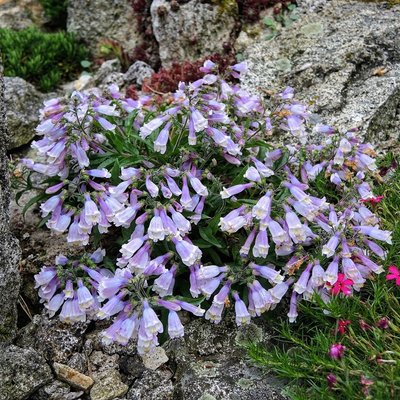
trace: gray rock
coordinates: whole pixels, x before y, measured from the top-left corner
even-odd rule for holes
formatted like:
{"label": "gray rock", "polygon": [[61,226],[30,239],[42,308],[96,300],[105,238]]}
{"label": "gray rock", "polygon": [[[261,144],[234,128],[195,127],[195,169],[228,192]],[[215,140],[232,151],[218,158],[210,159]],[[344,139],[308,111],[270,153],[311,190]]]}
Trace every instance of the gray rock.
{"label": "gray rock", "polygon": [[31,396],[30,400],[74,400],[80,398],[84,392],[82,391],[72,391],[69,385],[63,382],[57,381],[56,380],[42,387],[36,392]]}
{"label": "gray rock", "polygon": [[141,377],[134,382],[127,394],[127,400],[172,400],[178,398],[174,396],[174,387],[171,380],[172,376],[171,372],[167,370],[157,371],[146,370]]}
{"label": "gray rock", "polygon": [[84,374],[87,372],[87,360],[84,354],[80,353],[74,353],[68,362],[68,366]]}
{"label": "gray rock", "polygon": [[134,380],[140,377],[145,370],[145,367],[140,357],[138,356],[121,356],[119,362],[119,368],[122,373],[130,380]]}
{"label": "gray rock", "polygon": [[23,79],[18,77],[5,77],[5,100],[8,129],[10,140],[7,149],[12,149],[21,146],[30,142],[35,135],[35,129],[39,121],[39,110],[44,99],[44,95],[37,91],[34,86],[27,82]]}
{"label": "gray rock", "polygon": [[102,63],[100,67],[96,72],[93,78],[95,83],[97,84],[101,84],[107,77],[108,76],[113,73],[120,73],[121,71],[121,64],[119,60],[117,59],[111,59],[113,60],[108,60]]}
{"label": "gray rock", "polygon": [[[99,351],[107,355],[132,356],[136,355],[137,352],[136,343],[134,340],[129,341],[126,346],[122,346],[117,343],[106,344],[102,341],[102,337],[101,332],[110,325],[108,321],[101,321],[103,322],[98,322],[96,330],[89,333],[86,337],[86,341],[84,347],[89,347],[92,351],[95,350]],[[118,358],[116,358],[115,363],[117,362]]]}
{"label": "gray rock", "polygon": [[[228,317],[218,325],[213,325],[203,320],[196,320],[185,326],[185,338],[167,342],[165,347],[172,364],[177,366],[174,376],[175,385],[174,390],[174,398],[185,400],[246,400],[271,399],[282,400],[286,398],[281,394],[282,383],[259,369],[244,361],[245,357],[244,350],[237,345],[251,340],[263,343],[269,341],[268,328],[264,325],[258,326],[254,324],[237,328],[232,318]],[[257,323],[262,324],[262,320]]]}
{"label": "gray rock", "polygon": [[99,351],[93,351],[90,356],[89,359],[90,364],[92,371],[94,371],[98,372],[106,370],[115,369],[117,370],[119,365],[119,355],[115,354],[111,355],[105,354],[103,352]]}
{"label": "gray rock", "polygon": [[186,363],[184,367],[178,369],[179,384],[175,389],[175,395],[184,400],[204,400],[208,399],[223,400],[284,400],[285,398],[277,388],[271,385],[274,379],[256,368],[252,368],[240,359],[231,359],[230,361],[220,362],[193,359],[192,362]]}
{"label": "gray rock", "polygon": [[36,25],[39,26],[43,25],[45,22],[44,12],[41,3],[36,0],[2,0],[0,3],[0,28],[22,29]]}
{"label": "gray rock", "polygon": [[121,44],[125,49],[130,50],[139,44],[140,38],[137,29],[137,20],[130,0],[96,0],[70,0],[68,3],[68,8],[67,31],[75,34],[78,38],[85,42],[92,51],[96,51],[97,48],[102,39],[110,39],[115,40]]}
{"label": "gray rock", "polygon": [[106,76],[106,77],[99,86],[100,90],[106,91],[111,84],[115,84],[119,87],[122,87],[124,83],[124,74],[119,72],[114,72],[110,74]]}
{"label": "gray rock", "polygon": [[400,6],[386,8],[383,4],[336,0],[326,2],[308,1],[303,3],[302,7],[318,5],[316,12],[306,13],[292,26],[282,31],[279,37],[271,41],[259,40],[247,49],[244,55],[250,62],[250,73],[245,77],[244,84],[250,90],[281,88],[288,85],[296,89],[298,98],[314,104],[312,109],[321,116],[322,120],[335,125],[342,130],[360,126],[363,137],[373,142],[381,148],[398,147],[400,122]]}
{"label": "gray rock", "polygon": [[175,10],[171,8],[171,3],[166,0],[153,0],[151,7],[152,24],[154,35],[159,45],[159,52],[161,61],[163,66],[170,66],[173,61],[195,60],[210,54],[219,53],[223,51],[224,43],[230,42],[231,36],[235,26],[235,16],[230,13],[222,13],[220,8],[217,5],[207,4],[199,0],[192,0],[186,3],[180,5],[179,9]]}
{"label": "gray rock", "polygon": [[155,370],[162,366],[164,364],[168,362],[168,357],[166,354],[165,350],[161,347],[157,347],[153,352],[143,355],[142,360],[143,358],[143,363],[146,368],[151,370]]}
{"label": "gray rock", "polygon": [[86,331],[87,325],[82,323],[71,325],[67,324],[63,324],[57,319],[50,320],[44,315],[35,315],[32,322],[21,330],[16,343],[22,347],[34,348],[50,362],[58,362],[67,364],[70,358],[76,353],[81,351],[83,344],[82,334]]}
{"label": "gray rock", "polygon": [[20,278],[18,270],[18,264],[20,256],[19,244],[10,232],[9,221],[10,217],[9,213],[10,195],[10,191],[8,179],[8,161],[6,155],[6,150],[8,146],[8,137],[6,129],[6,111],[4,99],[4,88],[2,63],[0,57],[0,300],[0,342],[9,342],[14,338],[17,326],[17,304],[20,285]]}
{"label": "gray rock", "polygon": [[123,396],[127,393],[129,388],[126,384],[122,382],[119,372],[114,369],[108,369],[110,370],[105,370],[97,374],[94,374],[95,383],[92,388],[90,392],[90,396],[91,400],[112,400]]}
{"label": "gray rock", "polygon": [[150,78],[155,71],[147,64],[142,61],[137,61],[130,66],[128,70],[124,75],[124,79],[127,84],[135,84],[139,87],[141,87],[143,83],[146,78]]}
{"label": "gray rock", "polygon": [[45,384],[50,382],[52,378],[50,367],[46,364],[44,359],[37,354],[33,349],[22,349],[16,346],[10,345],[0,344],[0,400],[20,400],[27,399],[32,393]]}
{"label": "gray rock", "polygon": [[297,0],[296,2],[300,10],[307,13],[312,12],[317,12],[322,10],[329,0]]}

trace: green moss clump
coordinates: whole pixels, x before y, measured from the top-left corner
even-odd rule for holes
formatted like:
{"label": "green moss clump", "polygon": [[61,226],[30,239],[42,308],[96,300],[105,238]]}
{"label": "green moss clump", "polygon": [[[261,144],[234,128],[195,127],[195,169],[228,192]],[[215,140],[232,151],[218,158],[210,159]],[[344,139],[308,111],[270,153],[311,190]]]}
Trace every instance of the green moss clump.
{"label": "green moss clump", "polygon": [[35,28],[29,28],[18,31],[3,28],[5,29],[0,29],[0,47],[2,52],[5,76],[18,76],[30,82],[45,92],[55,89],[61,82],[72,78],[81,69],[80,62],[88,57],[88,53],[85,47],[77,42],[73,35],[64,32],[50,33],[44,33]]}

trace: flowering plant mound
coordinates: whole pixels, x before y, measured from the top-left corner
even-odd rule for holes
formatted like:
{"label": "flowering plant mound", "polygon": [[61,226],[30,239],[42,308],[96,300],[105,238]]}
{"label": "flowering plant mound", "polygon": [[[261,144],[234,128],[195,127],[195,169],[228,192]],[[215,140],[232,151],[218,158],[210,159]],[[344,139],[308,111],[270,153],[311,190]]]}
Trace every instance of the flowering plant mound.
{"label": "flowering plant mound", "polygon": [[[372,184],[376,168],[372,146],[359,142],[354,132],[337,133],[331,126],[313,125],[307,107],[294,100],[293,89],[289,88],[264,100],[243,90],[238,82],[248,68],[244,61],[226,70],[238,83],[228,83],[227,76],[216,75],[217,66],[208,59],[201,69],[204,77],[189,84],[181,82],[169,102],[160,105],[156,97],[144,95],[135,100],[125,97],[112,85],[107,93],[73,93],[68,104],[57,98],[46,102],[37,132],[44,137],[31,145],[45,161],[40,163],[27,159],[22,161],[26,167],[45,176],[46,189],[37,198],[46,225],[55,234],[66,233],[67,242],[80,246],[100,243],[107,253],[100,249],[78,260],[59,256],[54,266],[47,266],[35,277],[41,298],[52,316],[61,309],[60,319],[71,322],[94,318],[111,320],[110,327],[103,332],[104,341],[124,344],[136,336],[139,354],[151,351],[158,343],[157,335],[167,328],[170,338],[182,337],[185,331],[177,312],[185,310],[216,323],[220,322],[225,308],[233,302],[237,325],[249,323],[250,319],[276,307],[286,295],[290,295],[289,320],[296,320],[298,300],[311,300],[315,292],[327,303],[331,296],[347,295],[359,290],[371,275],[383,270],[371,257],[383,258],[385,253],[376,241],[391,242],[391,232],[379,229],[379,218],[361,200],[373,199]],[[271,135],[289,135],[292,145],[274,146],[267,142]],[[312,130],[320,134],[321,144],[307,144],[307,136]]]}

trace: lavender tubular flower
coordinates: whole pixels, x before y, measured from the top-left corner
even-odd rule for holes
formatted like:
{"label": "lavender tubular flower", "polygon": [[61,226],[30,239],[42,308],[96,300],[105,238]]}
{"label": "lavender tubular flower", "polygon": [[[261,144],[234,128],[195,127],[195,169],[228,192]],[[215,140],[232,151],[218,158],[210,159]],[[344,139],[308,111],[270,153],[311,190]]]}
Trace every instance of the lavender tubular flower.
{"label": "lavender tubular flower", "polygon": [[281,226],[279,223],[273,220],[270,220],[267,225],[271,235],[273,242],[277,245],[281,245],[286,242],[290,241],[289,237],[287,233]]}
{"label": "lavender tubular flower", "polygon": [[254,257],[259,257],[264,258],[268,256],[269,248],[268,237],[267,233],[265,229],[260,229],[260,230],[256,237],[255,242],[253,249],[253,253]]}
{"label": "lavender tubular flower", "polygon": [[169,311],[168,320],[168,334],[170,338],[174,338],[183,337],[184,335],[184,328],[179,318],[178,314],[174,311]]}
{"label": "lavender tubular flower", "polygon": [[272,197],[272,191],[268,191],[257,203],[252,209],[252,216],[260,220],[263,220],[270,217],[269,216],[271,211]]}
{"label": "lavender tubular flower", "polygon": [[166,117],[158,117],[143,125],[140,129],[140,137],[143,139],[147,138],[150,135],[164,123],[167,119]]}
{"label": "lavender tubular flower", "polygon": [[197,261],[199,261],[202,255],[202,253],[200,249],[196,246],[184,240],[179,240],[175,238],[171,239],[175,245],[177,253],[178,253],[181,258],[182,261],[185,265],[190,266],[194,265]]}
{"label": "lavender tubular flower", "polygon": [[159,188],[151,181],[150,176],[151,175],[147,175],[146,178],[146,188],[150,195],[150,196],[154,198],[158,196],[159,192]]}
{"label": "lavender tubular flower", "polygon": [[285,207],[286,214],[285,216],[285,220],[287,224],[289,232],[289,235],[294,242],[295,243],[300,243],[305,241],[306,239],[306,234],[303,226],[296,214],[287,207]]}
{"label": "lavender tubular flower", "polygon": [[149,305],[147,301],[143,301],[143,315],[142,319],[144,327],[144,329],[148,332],[152,334],[161,333],[163,332],[163,326],[161,322],[154,311]]}
{"label": "lavender tubular flower", "polygon": [[130,317],[128,317],[122,321],[119,328],[116,332],[116,336],[115,339],[119,344],[124,345],[124,346],[128,344],[129,340],[135,336],[138,330],[138,318],[137,313],[133,313]]}
{"label": "lavender tubular flower", "polygon": [[220,193],[222,199],[230,198],[231,197],[242,192],[243,191],[250,188],[255,184],[251,183],[248,183],[246,184],[241,184],[233,186],[229,188],[223,188],[223,189]]}
{"label": "lavender tubular flower", "polygon": [[199,179],[190,174],[189,175],[189,180],[192,187],[195,192],[201,196],[208,196],[208,191],[206,187],[201,183]]}
{"label": "lavender tubular flower", "polygon": [[356,231],[360,232],[365,235],[377,240],[383,241],[389,244],[393,244],[391,239],[392,233],[389,231],[385,230],[381,230],[378,228],[373,227],[369,226],[355,226],[352,228]]}
{"label": "lavender tubular flower", "polygon": [[271,283],[279,283],[283,281],[284,277],[280,275],[280,272],[275,270],[273,266],[272,265],[266,266],[264,266],[258,265],[254,263],[250,263],[249,265],[252,269],[253,270],[253,274],[257,276],[257,275],[261,276],[266,279]]}
{"label": "lavender tubular flower", "polygon": [[175,274],[177,269],[177,265],[173,265],[170,270],[167,271],[159,276],[154,282],[153,286],[153,290],[157,292],[161,297],[172,295],[175,282]]}
{"label": "lavender tubular flower", "polygon": [[297,281],[294,286],[294,292],[296,292],[299,294],[305,293],[311,272],[312,264],[310,263],[302,273]]}
{"label": "lavender tubular flower", "polygon": [[254,240],[257,233],[257,229],[255,227],[250,233],[247,238],[245,242],[241,248],[239,253],[240,253],[241,256],[244,257],[248,256],[251,246]]}
{"label": "lavender tubular flower", "polygon": [[330,264],[325,272],[324,276],[324,280],[326,283],[333,284],[337,281],[338,277],[338,270],[339,258],[337,255]]}
{"label": "lavender tubular flower", "polygon": [[340,234],[339,232],[330,238],[326,245],[323,246],[322,250],[322,254],[329,258],[330,257],[332,257],[335,253],[336,249],[339,244],[340,238]]}
{"label": "lavender tubular flower", "polygon": [[245,325],[250,323],[250,319],[251,317],[244,302],[240,298],[236,291],[235,293],[234,291],[233,296],[235,300],[235,311],[236,317],[235,319],[237,326]]}
{"label": "lavender tubular flower", "polygon": [[162,154],[165,154],[167,148],[167,144],[169,139],[169,131],[171,127],[171,123],[169,121],[161,131],[157,138],[154,142],[154,151],[159,152]]}
{"label": "lavender tubular flower", "polygon": [[298,315],[297,308],[297,304],[298,296],[294,290],[292,293],[292,294],[290,302],[290,307],[289,311],[287,315],[290,323],[294,323],[296,320]]}

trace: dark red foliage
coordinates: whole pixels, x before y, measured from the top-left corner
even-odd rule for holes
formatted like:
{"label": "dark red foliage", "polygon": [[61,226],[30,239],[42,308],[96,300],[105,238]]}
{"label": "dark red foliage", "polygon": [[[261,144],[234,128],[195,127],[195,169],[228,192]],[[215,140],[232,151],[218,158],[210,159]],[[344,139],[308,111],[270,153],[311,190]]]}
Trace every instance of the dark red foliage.
{"label": "dark red foliage", "polygon": [[151,1],[147,0],[132,0],[131,5],[132,3],[132,7],[135,12],[138,24],[138,28],[140,33],[146,33],[147,23],[147,19],[150,15],[150,9]]}
{"label": "dark red foliage", "polygon": [[135,100],[137,100],[139,96],[137,92],[136,87],[135,85],[131,85],[127,88],[126,92],[126,96],[127,98],[131,98]]}
{"label": "dark red foliage", "polygon": [[220,73],[224,72],[228,66],[232,65],[235,61],[233,54],[225,55],[215,54],[203,59],[191,62],[186,60],[182,63],[173,63],[170,68],[162,68],[149,79],[144,82],[142,88],[143,92],[152,92],[167,93],[175,91],[180,81],[187,82],[192,82],[201,78],[205,74],[198,70],[203,64],[206,59],[210,59],[218,65]]}
{"label": "dark red foliage", "polygon": [[283,7],[295,2],[296,1],[290,0],[237,0],[239,8],[239,13],[244,23],[245,22],[252,23],[257,22],[260,18],[260,13],[270,7],[275,6],[274,12],[279,13]]}

